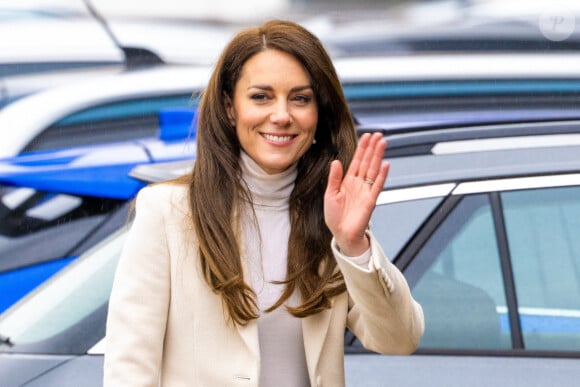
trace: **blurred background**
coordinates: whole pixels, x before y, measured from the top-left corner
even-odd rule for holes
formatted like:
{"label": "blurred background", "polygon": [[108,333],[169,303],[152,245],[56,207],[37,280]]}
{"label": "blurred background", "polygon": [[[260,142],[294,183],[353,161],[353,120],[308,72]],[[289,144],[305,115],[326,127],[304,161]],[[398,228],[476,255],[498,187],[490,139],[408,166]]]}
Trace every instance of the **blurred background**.
{"label": "blurred background", "polygon": [[413,356],[380,356],[365,349],[349,331],[345,331],[345,362],[347,386],[447,387],[482,386],[577,386],[580,375],[580,143],[580,0],[509,0],[0,0],[0,387],[101,387],[107,307],[117,261],[125,238],[132,201],[143,186],[189,173],[196,157],[196,108],[218,54],[237,31],[275,17],[297,21],[316,34],[331,53],[359,134],[380,131],[390,143],[384,157],[392,163],[389,178],[378,200],[371,227],[389,257],[407,278],[414,296],[424,308],[427,324],[424,338]]}
{"label": "blurred background", "polygon": [[[211,65],[232,34],[244,26],[257,24],[269,18],[284,18],[300,22],[320,37],[334,56],[360,55],[406,55],[418,52],[446,52],[507,51],[528,52],[569,51],[578,49],[579,35],[576,19],[580,6],[576,1],[518,0],[308,0],[234,1],[226,0],[204,1],[182,0],[148,1],[81,0],[0,0],[0,106],[17,97],[67,79],[64,72],[57,77],[27,78],[13,77],[56,70],[125,65],[131,67],[162,63]],[[70,74],[68,79],[79,79]]]}

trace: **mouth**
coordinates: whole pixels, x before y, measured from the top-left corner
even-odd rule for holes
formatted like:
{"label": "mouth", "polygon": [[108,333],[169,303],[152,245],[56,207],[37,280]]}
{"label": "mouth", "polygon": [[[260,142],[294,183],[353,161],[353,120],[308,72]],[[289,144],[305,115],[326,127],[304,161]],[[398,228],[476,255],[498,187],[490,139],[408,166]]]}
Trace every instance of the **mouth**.
{"label": "mouth", "polygon": [[291,142],[295,137],[296,139],[297,135],[278,135],[262,133],[262,137],[264,137],[268,142],[276,144],[285,144]]}

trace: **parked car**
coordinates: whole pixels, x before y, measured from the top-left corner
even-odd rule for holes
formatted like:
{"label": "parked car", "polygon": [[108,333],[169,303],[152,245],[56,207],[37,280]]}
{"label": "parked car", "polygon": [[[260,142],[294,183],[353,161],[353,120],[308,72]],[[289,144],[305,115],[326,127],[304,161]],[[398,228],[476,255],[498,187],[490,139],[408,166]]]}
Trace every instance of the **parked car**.
{"label": "parked car", "polygon": [[[339,58],[335,63],[354,117],[359,124],[379,124],[384,128],[407,130],[413,127],[437,127],[449,121],[456,124],[518,120],[534,121],[562,117],[574,118],[579,116],[577,105],[580,94],[580,54],[562,54],[540,55],[525,54],[477,55],[450,54],[441,56],[419,55],[409,57]],[[154,135],[158,127],[157,114],[160,108],[166,106],[197,106],[198,98],[208,80],[211,68],[207,66],[171,66],[167,65],[128,72],[92,77],[84,81],[45,90],[14,102],[0,111],[0,157],[11,157],[20,153],[89,144],[104,143]]]}
{"label": "parked car", "polygon": [[24,0],[16,2],[0,0],[0,36],[13,37],[0,40],[0,108],[28,95],[51,88],[80,82],[95,77],[99,78],[105,75],[119,74],[146,67],[154,67],[165,64],[209,65],[213,63],[222,47],[230,37],[233,26],[209,21],[203,22],[178,23],[173,20],[131,20],[121,19],[107,20],[89,1],[75,0],[56,0],[34,1]]}
{"label": "parked car", "polygon": [[[510,159],[513,175],[469,174],[486,170],[484,162],[488,156],[498,170],[497,152],[476,153],[477,167],[468,168],[472,154],[449,156],[422,154],[434,144],[417,140],[446,129],[445,139],[468,140],[455,135],[475,126],[482,126],[475,139],[487,131],[501,133],[509,128],[536,128],[540,125],[553,126],[552,120],[580,120],[577,104],[580,95],[579,56],[575,54],[541,55],[421,55],[408,57],[343,58],[335,62],[354,116],[362,132],[380,130],[390,137],[389,158],[393,163],[391,176],[372,226],[390,255],[405,272],[416,296],[426,309],[427,331],[421,349],[409,359],[366,353],[347,333],[346,358],[348,385],[382,385],[385,379],[421,385],[425,374],[435,375],[442,385],[470,385],[498,383],[499,377],[516,374],[529,385],[534,385],[528,377],[539,383],[547,377],[537,365],[539,361],[562,370],[560,384],[565,386],[578,364],[576,350],[529,351],[512,339],[512,332],[528,332],[513,324],[513,307],[494,298],[496,317],[500,324],[502,348],[478,347],[481,342],[473,338],[473,347],[441,336],[441,326],[461,330],[433,312],[440,310],[426,294],[419,275],[407,270],[402,254],[421,233],[435,215],[446,211],[447,196],[458,198],[458,191],[439,191],[410,200],[419,192],[441,189],[465,181],[540,173],[553,174],[549,162],[544,170],[523,169]],[[77,386],[79,381],[74,375],[83,375],[83,385],[101,384],[102,348],[108,288],[122,241],[127,211],[136,188],[144,184],[128,179],[126,169],[112,177],[113,181],[133,181],[132,191],[121,198],[112,198],[96,188],[80,193],[92,203],[93,218],[81,214],[68,226],[77,232],[74,246],[64,249],[46,248],[49,269],[18,292],[11,303],[43,281],[49,279],[1,317],[0,322],[0,371],[8,385]],[[12,157],[24,152],[24,159],[4,160],[4,171],[12,170],[6,164],[28,165],[31,171],[42,171],[41,164],[32,152],[44,152],[57,148],[131,140],[154,136],[159,128],[159,109],[170,106],[194,107],[210,72],[204,67],[165,66],[85,81],[39,93],[16,102],[0,111],[1,156]],[[175,175],[171,170],[146,166],[133,170],[133,175],[156,181]],[[34,186],[28,188],[50,191],[50,197],[59,193],[73,197],[75,184],[63,185],[61,180],[50,188]],[[92,173],[88,181],[98,186],[106,175]],[[37,263],[29,261],[19,266],[23,275]],[[458,305],[451,315],[475,315],[477,311],[464,312]],[[31,180],[11,181],[17,188],[26,188]],[[58,158],[61,168],[73,159],[71,155]],[[532,307],[529,321],[538,320],[539,312]],[[457,365],[471,371],[457,376]],[[66,234],[55,232],[49,239],[55,241]],[[458,338],[477,336],[472,329]],[[495,367],[494,375],[484,375],[488,367]],[[575,133],[575,126],[556,136]],[[4,271],[3,284],[8,276],[17,271]],[[404,194],[403,199],[388,198],[397,193]],[[440,347],[441,342],[449,342],[452,348]],[[505,151],[506,156],[522,153]],[[106,220],[100,229],[99,217]],[[89,224],[88,230],[76,225]],[[472,380],[474,374],[486,376]],[[64,299],[64,293],[76,299]],[[495,331],[482,329],[492,336]],[[458,173],[464,166],[465,176]],[[379,217],[385,208],[385,218]]]}
{"label": "parked car", "polygon": [[[487,386],[491,385],[530,386],[575,386],[580,375],[580,302],[576,296],[580,287],[580,246],[576,236],[580,231],[580,120],[541,121],[443,127],[388,134],[389,146],[385,156],[391,163],[391,172],[372,219],[372,229],[387,253],[408,279],[414,296],[424,308],[426,323],[425,335],[416,353],[410,356],[379,355],[365,350],[348,331],[345,335],[345,359],[347,386],[384,386],[386,380],[399,386]],[[52,386],[101,385],[107,302],[117,261],[129,225],[121,226],[0,316],[0,332],[3,343],[0,347],[0,368],[6,386]],[[130,175],[152,182],[177,176],[191,166],[190,160],[182,164],[137,166]],[[361,126],[360,131],[382,129],[371,126]]]}
{"label": "parked car", "polygon": [[[484,123],[521,122],[540,122],[553,119],[580,119],[580,111],[575,107],[580,93],[580,67],[556,67],[560,56],[532,57],[538,65],[524,73],[528,56],[478,58],[481,63],[472,56],[445,56],[436,58],[418,56],[413,58],[344,58],[336,62],[352,112],[362,131],[367,127],[391,133]],[[49,178],[39,165],[57,159],[55,168],[64,170],[68,168],[61,154],[71,155],[70,147],[102,144],[101,153],[112,142],[128,141],[136,147],[134,140],[157,136],[163,109],[169,107],[180,107],[187,111],[194,109],[209,73],[209,68],[185,66],[164,66],[94,79],[41,92],[20,100],[0,111],[0,128],[13,128],[4,132],[0,148],[0,156],[30,155],[16,162],[35,166],[28,175],[18,168],[20,186],[25,176],[36,184]],[[29,282],[5,275],[5,296],[14,301],[62,267],[52,262],[53,269]],[[27,267],[31,264],[23,258],[18,262],[0,262],[0,272],[14,267]],[[492,78],[485,69],[492,63],[502,64],[503,74]],[[458,74],[448,70],[463,62],[466,72]],[[98,181],[101,175],[85,175],[81,179]],[[102,158],[116,163],[116,152]],[[54,154],[42,153],[40,157],[33,152],[45,152],[52,149],[60,151]],[[6,182],[8,176],[0,170],[0,182]],[[7,292],[17,283],[21,284],[19,291]],[[64,258],[59,253],[53,252],[52,260]],[[431,69],[427,74],[422,67],[432,62]],[[81,148],[83,152],[95,152],[95,148]],[[575,56],[565,55],[570,60],[573,65]],[[130,146],[116,144],[114,149]],[[29,230],[23,228],[20,232],[24,236]],[[54,190],[60,180],[54,180]],[[4,308],[10,304],[5,300]]]}
{"label": "parked car", "polygon": [[78,79],[90,72],[97,73],[108,73],[112,71],[120,71],[124,66],[125,59],[122,49],[116,45],[100,22],[91,16],[82,1],[35,1],[24,0],[16,2],[8,1],[0,1],[0,40],[0,108],[22,96],[53,85]]}
{"label": "parked car", "polygon": [[119,65],[123,64],[123,52],[115,43],[101,23],[92,16],[83,2],[78,0],[66,1],[50,0],[52,1],[24,0],[16,2],[1,0],[0,5],[0,35],[6,37],[0,41],[0,77],[22,74],[52,71],[60,69],[75,69]]}
{"label": "parked car", "polygon": [[[426,332],[418,350],[411,356],[385,356],[367,352],[349,332],[345,332],[345,359],[347,386],[487,386],[491,385],[540,386],[575,386],[580,375],[580,306],[575,296],[580,288],[578,232],[580,176],[579,142],[580,56],[576,54],[577,36],[560,41],[545,40],[528,20],[519,39],[505,34],[491,22],[468,31],[457,39],[443,39],[447,29],[429,29],[427,36],[396,29],[398,55],[385,55],[375,23],[363,21],[372,31],[370,42],[363,28],[353,35],[352,24],[345,23],[346,36],[333,29],[337,53],[351,55],[335,62],[360,132],[382,130],[390,144],[385,156],[393,165],[372,221],[372,228],[387,253],[407,277],[413,293],[425,310]],[[0,316],[0,373],[3,386],[101,386],[107,302],[119,253],[129,226],[126,222],[134,192],[144,184],[180,175],[191,167],[191,159],[154,165],[143,157],[134,139],[154,136],[159,126],[159,109],[169,106],[195,107],[210,69],[169,66],[126,73],[122,72],[43,92],[14,103],[0,111],[0,157],[19,157],[0,161],[0,168],[12,188],[0,188],[0,199],[22,212],[15,214],[5,207],[0,214],[14,215],[13,230],[25,233],[36,229],[62,248],[48,247],[30,253],[31,241],[13,248],[10,262],[28,257],[20,266],[7,266],[0,284],[11,274],[31,275],[26,270],[45,263],[48,268],[15,297],[29,293]],[[113,174],[92,173],[84,181],[77,175],[65,185],[63,168],[85,158],[64,151],[47,169],[46,160],[34,152],[128,140],[134,144],[112,147],[133,160]],[[448,53],[432,55],[434,42]],[[34,89],[38,82],[18,80]],[[70,235],[73,247],[62,243]],[[490,55],[485,46],[501,52]],[[45,251],[50,258],[36,260]]]}
{"label": "parked car", "polygon": [[158,117],[159,110],[166,107],[196,107],[195,93],[199,93],[208,81],[209,69],[204,67],[184,66],[164,66],[90,78],[82,81],[45,90],[20,99],[0,110],[0,131],[2,138],[0,145],[0,157],[12,157],[20,153],[92,144],[101,144],[151,136],[155,136],[159,126]]}
{"label": "parked car", "polygon": [[80,255],[126,222],[126,211],[130,201],[144,183],[129,176],[129,172],[136,166],[184,159],[191,163],[195,156],[195,133],[193,124],[194,110],[181,108],[169,109],[159,111],[161,126],[157,137],[137,138],[122,142],[62,149],[31,153],[3,161],[0,165],[0,313],[52,275],[73,261]]}
{"label": "parked car", "polygon": [[[402,386],[423,385],[428,374],[430,386],[548,385],[575,386],[580,358],[580,303],[576,296],[580,283],[580,245],[574,236],[580,231],[580,160],[577,156],[580,143],[580,120],[541,122],[447,128],[425,132],[389,136],[389,148],[386,155],[392,164],[387,190],[382,193],[373,220],[373,231],[408,280],[414,296],[423,305],[427,330],[413,359],[379,360],[374,355],[364,354],[347,364],[349,379],[353,386],[362,377],[368,385],[378,386],[387,378]],[[349,351],[360,353],[360,345],[351,337]]]}
{"label": "parked car", "polygon": [[[101,184],[104,172],[93,174],[97,168],[117,171],[107,178],[118,183],[127,179],[117,176],[128,172],[116,166],[119,149],[127,149],[126,155],[133,155],[132,163],[142,162],[145,156],[136,140],[157,136],[160,123],[169,117],[162,111],[167,107],[181,107],[186,112],[193,110],[208,75],[208,68],[164,66],[90,80],[48,90],[20,100],[0,112],[0,127],[14,128],[3,134],[0,153],[4,157],[23,154],[28,156],[5,162],[10,168],[0,169],[0,182],[20,185],[20,191],[47,186],[47,181],[52,181],[51,190],[58,190],[67,175],[69,195],[81,186],[94,190]],[[486,79],[485,66],[473,61],[464,76],[448,72],[451,63],[464,60],[459,56],[438,58],[438,67],[425,75],[419,67],[432,59],[419,56],[412,59],[376,58],[371,61],[352,58],[339,59],[336,64],[343,80],[345,91],[354,115],[362,130],[367,126],[387,132],[403,132],[436,128],[443,126],[511,121],[534,122],[556,118],[580,119],[580,113],[573,105],[580,94],[580,82],[574,78],[576,72],[569,70],[567,82],[555,77],[552,58],[540,63],[530,73],[505,73],[506,80]],[[15,242],[20,246],[28,246],[28,252],[11,258],[0,256],[0,272],[5,272],[1,285],[0,312],[69,262],[62,254],[85,238],[88,229],[74,227],[76,238],[71,237],[54,249],[41,249],[45,254],[38,254],[30,240],[44,234],[31,233],[24,209],[44,202],[43,196],[37,193],[37,200],[28,202],[6,226],[5,235],[18,235],[7,246],[5,251],[12,251]],[[81,176],[78,171],[79,160],[97,152],[107,152],[111,148],[112,156],[103,156],[104,165],[98,163]],[[59,222],[66,226],[71,217],[65,212]],[[9,201],[15,194],[8,190],[2,197]],[[493,108],[500,100],[502,104],[502,110]],[[532,76],[542,76],[542,80],[532,80]],[[121,200],[131,199],[131,194],[126,194]],[[54,224],[47,221],[40,229]],[[414,66],[415,72],[403,71]],[[507,58],[493,58],[497,63]],[[65,234],[49,228],[64,238]],[[104,215],[95,210],[94,216]],[[9,211],[5,217],[16,215]],[[122,142],[111,147],[111,142]],[[83,148],[71,150],[75,145]],[[462,79],[468,75],[474,79]]]}
{"label": "parked car", "polygon": [[400,55],[456,53],[552,53],[577,51],[580,46],[580,31],[574,27],[580,11],[580,7],[572,2],[551,2],[543,0],[533,0],[526,2],[526,7],[522,7],[518,1],[477,0],[455,1],[436,1],[408,1],[393,5],[389,11],[377,18],[377,12],[368,12],[360,17],[348,18],[337,16],[335,21],[327,15],[321,15],[320,19],[328,19],[321,30],[321,37],[335,57],[348,56]]}

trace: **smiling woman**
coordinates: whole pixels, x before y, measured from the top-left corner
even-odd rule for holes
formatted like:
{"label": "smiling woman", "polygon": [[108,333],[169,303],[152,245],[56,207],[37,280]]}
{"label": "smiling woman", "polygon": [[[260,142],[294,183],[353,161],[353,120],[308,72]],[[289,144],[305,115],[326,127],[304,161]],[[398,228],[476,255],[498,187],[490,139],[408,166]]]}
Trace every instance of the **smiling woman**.
{"label": "smiling woman", "polygon": [[[244,66],[240,78],[235,87],[233,101],[228,103],[228,114],[235,129],[242,148],[268,174],[280,173],[299,160],[313,143],[318,119],[317,105],[308,75],[298,60],[286,53],[275,50],[266,50],[249,59]],[[279,77],[280,72],[285,74],[284,78]]]}
{"label": "smiling woman", "polygon": [[344,386],[344,331],[348,327],[367,348],[382,353],[410,354],[417,346],[424,330],[423,311],[412,297],[403,275],[387,258],[369,230],[370,219],[390,166],[382,161],[386,143],[380,134],[364,134],[357,145],[357,135],[340,83],[328,54],[315,36],[295,23],[276,20],[238,33],[223,51],[199,104],[196,159],[192,173],[175,180],[143,189],[137,197],[135,218],[119,262],[109,304],[104,375],[104,386],[174,386],[195,383],[202,385],[229,385],[241,380],[248,386]]}

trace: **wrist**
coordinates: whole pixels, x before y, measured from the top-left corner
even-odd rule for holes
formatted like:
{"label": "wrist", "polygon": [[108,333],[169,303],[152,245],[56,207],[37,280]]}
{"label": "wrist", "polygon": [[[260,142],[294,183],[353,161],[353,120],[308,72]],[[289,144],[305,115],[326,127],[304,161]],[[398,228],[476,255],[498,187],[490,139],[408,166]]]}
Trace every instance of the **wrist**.
{"label": "wrist", "polygon": [[337,247],[342,254],[348,257],[357,257],[363,254],[370,249],[370,242],[368,237],[365,233],[362,238],[355,240],[357,241],[352,241],[340,240],[336,239],[336,243]]}

